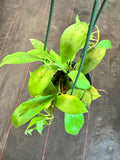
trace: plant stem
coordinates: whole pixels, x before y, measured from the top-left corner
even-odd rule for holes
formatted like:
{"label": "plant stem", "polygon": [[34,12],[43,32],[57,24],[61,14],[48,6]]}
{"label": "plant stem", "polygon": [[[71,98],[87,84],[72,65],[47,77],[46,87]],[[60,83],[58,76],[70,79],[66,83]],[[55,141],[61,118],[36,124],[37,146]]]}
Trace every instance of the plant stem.
{"label": "plant stem", "polygon": [[89,28],[86,41],[84,48],[84,50],[83,48],[81,55],[82,53],[82,59],[79,69],[78,73],[73,86],[71,94],[72,95],[76,85],[78,79],[81,71],[82,69],[82,68],[85,58],[87,51],[88,45],[92,31],[93,31],[93,27],[95,20],[95,18],[97,11],[99,3],[99,0],[95,0],[94,2],[91,18]]}
{"label": "plant stem", "polygon": [[50,11],[48,24],[46,36],[45,41],[44,50],[46,50],[46,49],[48,38],[49,33],[52,19],[53,12],[54,6],[54,1],[56,0],[51,0],[51,4]]}
{"label": "plant stem", "polygon": [[61,79],[60,77],[58,84],[58,92],[61,93]]}

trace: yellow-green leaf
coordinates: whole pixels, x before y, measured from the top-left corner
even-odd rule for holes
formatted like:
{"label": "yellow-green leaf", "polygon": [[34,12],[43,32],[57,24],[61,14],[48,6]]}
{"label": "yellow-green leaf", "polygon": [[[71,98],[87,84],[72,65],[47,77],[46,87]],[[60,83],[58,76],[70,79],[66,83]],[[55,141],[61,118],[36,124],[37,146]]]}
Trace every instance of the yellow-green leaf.
{"label": "yellow-green leaf", "polygon": [[100,97],[101,96],[97,90],[91,85],[90,89],[87,91],[89,91],[91,95],[91,99],[94,100]]}
{"label": "yellow-green leaf", "polygon": [[60,110],[63,112],[70,114],[78,114],[88,112],[84,105],[82,101],[81,101],[76,97],[71,95],[64,94],[57,96],[57,98],[55,100],[55,106]]}
{"label": "yellow-green leaf", "polygon": [[28,63],[36,61],[41,61],[41,59],[35,55],[31,54],[32,53],[22,52],[18,52],[8,55],[5,57],[4,58],[1,63],[0,66],[1,67],[6,64],[21,64]]}
{"label": "yellow-green leaf", "polygon": [[31,44],[35,47],[34,48],[42,50],[45,52],[49,50],[46,49],[46,51],[44,51],[44,43],[43,43],[40,41],[36,39],[30,39]]}
{"label": "yellow-green leaf", "polygon": [[73,60],[77,52],[82,48],[83,48],[85,43],[88,30],[88,24],[84,22],[78,22],[80,23],[76,23],[69,26],[63,33],[61,37],[60,44],[60,51],[61,59],[63,63],[67,62],[69,60]]}
{"label": "yellow-green leaf", "polygon": [[[75,87],[73,94],[72,95],[80,99],[80,97],[81,99],[84,93],[84,90],[76,88]],[[72,89],[69,89],[66,94],[69,94],[70,96]]]}
{"label": "yellow-green leaf", "polygon": [[56,95],[58,91],[57,90],[55,86],[53,84],[51,80],[48,85],[43,91],[40,95],[44,96],[49,95]]}
{"label": "yellow-green leaf", "polygon": [[33,96],[40,95],[48,85],[50,83],[51,79],[58,69],[58,67],[56,65],[52,64],[45,64],[43,65],[38,68],[32,73],[31,73],[28,85],[28,89],[31,96]]}
{"label": "yellow-green leaf", "polygon": [[84,93],[84,94],[81,100],[84,104],[85,106],[89,106],[91,103],[91,95],[89,91],[87,89]]}
{"label": "yellow-green leaf", "polygon": [[[106,49],[101,47],[102,48],[98,47],[94,47],[96,48],[93,48],[89,50],[88,51],[86,55],[82,70],[83,75],[84,74],[87,74],[88,73],[96,67],[101,61],[104,57],[106,53]],[[80,58],[80,59],[76,65],[76,70],[78,70],[81,63],[82,58]]]}
{"label": "yellow-green leaf", "polygon": [[15,110],[12,115],[12,122],[15,127],[18,127],[24,124],[34,117],[35,116],[43,109],[51,102],[53,101],[54,97],[50,95],[48,96],[47,96],[36,98],[31,99],[19,105]]}

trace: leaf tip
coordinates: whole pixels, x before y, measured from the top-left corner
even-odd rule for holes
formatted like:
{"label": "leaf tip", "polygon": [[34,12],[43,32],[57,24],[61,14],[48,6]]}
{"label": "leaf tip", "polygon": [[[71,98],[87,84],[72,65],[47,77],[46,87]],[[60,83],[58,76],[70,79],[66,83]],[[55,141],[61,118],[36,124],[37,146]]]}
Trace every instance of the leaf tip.
{"label": "leaf tip", "polygon": [[30,76],[33,74],[31,73],[33,72],[29,71]]}
{"label": "leaf tip", "polygon": [[80,23],[79,14],[77,14],[76,17],[76,23]]}
{"label": "leaf tip", "polygon": [[32,39],[28,39],[31,41],[35,40],[31,38]]}
{"label": "leaf tip", "polygon": [[28,136],[28,134],[26,130],[25,130],[24,134],[27,136]]}
{"label": "leaf tip", "polygon": [[97,46],[98,47],[102,47],[106,49],[112,49],[112,44],[110,40],[105,39],[105,40],[100,41]]}

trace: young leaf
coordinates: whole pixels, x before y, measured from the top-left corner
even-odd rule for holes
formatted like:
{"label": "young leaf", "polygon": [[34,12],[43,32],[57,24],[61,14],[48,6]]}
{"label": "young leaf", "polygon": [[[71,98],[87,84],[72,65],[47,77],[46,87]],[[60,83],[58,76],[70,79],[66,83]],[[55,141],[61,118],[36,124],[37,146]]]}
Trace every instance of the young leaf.
{"label": "young leaf", "polygon": [[36,123],[36,128],[39,134],[40,133],[42,136],[43,124],[43,120],[40,121]]}
{"label": "young leaf", "polygon": [[55,53],[55,51],[51,49],[49,53],[49,58],[54,62],[58,64],[62,64],[61,59],[59,55]]}
{"label": "young leaf", "polygon": [[[96,67],[101,61],[104,57],[106,53],[106,49],[104,48],[97,47],[93,48],[89,50],[88,51],[86,55],[82,70],[83,75],[84,74],[87,74],[88,73]],[[76,70],[78,70],[81,63],[82,58],[80,58],[80,59],[76,65]]]}
{"label": "young leaf", "polygon": [[[84,93],[84,90],[76,88],[75,88],[73,93],[73,97],[74,96],[80,99],[80,97],[81,99]],[[69,89],[66,94],[69,94],[70,96],[72,89]]]}
{"label": "young leaf", "polygon": [[49,59],[57,64],[58,67],[62,69],[61,70],[65,72],[66,74],[67,72],[67,66],[68,68],[67,64],[62,64],[61,57],[57,54],[53,51],[55,50],[50,50],[49,55]]}
{"label": "young leaf", "polygon": [[24,134],[27,135],[28,135],[28,134],[32,136],[33,129],[34,131],[36,128],[37,127],[30,129],[29,130],[25,130]]}
{"label": "young leaf", "polygon": [[74,115],[66,114],[65,112],[64,121],[65,129],[67,133],[73,135],[77,135],[82,127],[83,127],[84,122],[84,118],[83,114]]}
{"label": "young leaf", "polygon": [[60,52],[62,63],[64,63],[68,61],[69,60],[73,60],[77,52],[82,48],[83,48],[85,43],[88,30],[88,24],[84,22],[79,22],[81,23],[77,23],[73,24],[66,29],[63,33],[61,37],[60,44]]}
{"label": "young leaf", "polygon": [[35,116],[42,110],[51,102],[52,102],[54,98],[52,98],[54,97],[50,95],[48,96],[36,98],[31,99],[19,105],[15,110],[12,115],[12,122],[15,127],[18,127],[24,124],[34,117]]}
{"label": "young leaf", "polygon": [[56,65],[52,64],[45,64],[41,66],[34,71],[30,76],[29,82],[28,85],[28,89],[31,96],[33,96],[40,95],[48,85],[50,83],[51,79],[58,69],[58,67]]}
{"label": "young leaf", "polygon": [[88,107],[91,103],[91,95],[89,91],[87,89],[84,93],[84,94],[81,100],[84,104],[84,105]]}
{"label": "young leaf", "polygon": [[55,100],[55,106],[60,110],[63,112],[70,114],[78,114],[88,112],[84,105],[77,97],[70,95],[63,94],[59,96],[57,96],[57,98]]}
{"label": "young leaf", "polygon": [[[80,75],[77,82],[76,87],[80,88],[81,89],[86,89],[90,88],[90,84],[86,77],[85,77],[83,73],[80,73]],[[72,71],[71,72],[70,71],[68,75],[72,80],[74,84],[78,71]]]}
{"label": "young leaf", "polygon": [[110,41],[108,40],[103,40],[98,43],[97,47],[104,47],[106,49],[112,49],[112,45]]}
{"label": "young leaf", "polygon": [[[36,117],[32,119],[25,131],[25,134],[28,135],[28,134],[32,135],[33,130],[37,130],[41,135],[42,133],[43,128],[44,128],[48,125],[49,125],[47,121],[45,120],[49,117],[45,117],[47,116],[41,114],[41,115],[38,116],[40,117]],[[29,128],[33,126],[33,125],[37,126],[30,129]]]}
{"label": "young leaf", "polygon": [[27,127],[25,132],[27,133],[28,129],[34,125],[38,122],[42,120],[44,120],[48,117],[44,116],[38,116],[40,117],[36,117],[32,119]]}
{"label": "young leaf", "polygon": [[[31,43],[34,47],[34,48],[39,49],[43,51],[44,51],[44,43],[43,43],[40,41],[36,39],[30,39]],[[47,48],[45,52],[48,51]]]}
{"label": "young leaf", "polygon": [[101,96],[96,89],[92,86],[91,86],[89,90],[87,91],[89,91],[91,95],[91,99],[94,100],[100,97]]}
{"label": "young leaf", "polygon": [[5,57],[4,58],[1,63],[0,66],[1,67],[6,64],[21,64],[28,63],[36,61],[40,61],[42,60],[38,57],[32,54],[25,52],[18,52],[8,55]]}

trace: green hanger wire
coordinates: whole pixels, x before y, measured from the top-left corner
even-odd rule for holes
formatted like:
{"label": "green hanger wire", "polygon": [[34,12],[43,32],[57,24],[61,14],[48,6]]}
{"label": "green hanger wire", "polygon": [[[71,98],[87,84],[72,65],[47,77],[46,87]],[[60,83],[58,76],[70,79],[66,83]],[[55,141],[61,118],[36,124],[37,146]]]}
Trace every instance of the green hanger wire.
{"label": "green hanger wire", "polygon": [[79,68],[78,73],[76,77],[75,82],[74,82],[71,94],[72,95],[74,90],[80,74],[84,63],[85,58],[87,51],[88,45],[90,38],[90,36],[93,30],[98,19],[105,4],[106,0],[103,0],[103,3],[102,3],[97,15],[96,15],[98,7],[99,7],[99,0],[95,0],[94,2],[91,18],[89,28],[86,40],[85,45],[82,51],[81,56],[82,58],[81,63]]}
{"label": "green hanger wire", "polygon": [[[93,28],[94,29],[95,26],[100,15],[107,0],[103,0],[103,3],[102,3],[100,8],[98,12],[94,23]],[[84,52],[85,51],[82,51],[81,56],[82,57]],[[92,30],[92,31],[93,31],[94,30]]]}
{"label": "green hanger wire", "polygon": [[93,28],[93,30],[99,17],[104,7],[107,0],[103,0],[103,1],[97,15],[94,23]]}
{"label": "green hanger wire", "polygon": [[51,0],[51,4],[50,11],[48,24],[46,36],[45,41],[44,50],[46,50],[47,43],[50,29],[52,18],[54,6],[54,1],[56,0]]}

